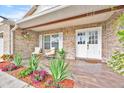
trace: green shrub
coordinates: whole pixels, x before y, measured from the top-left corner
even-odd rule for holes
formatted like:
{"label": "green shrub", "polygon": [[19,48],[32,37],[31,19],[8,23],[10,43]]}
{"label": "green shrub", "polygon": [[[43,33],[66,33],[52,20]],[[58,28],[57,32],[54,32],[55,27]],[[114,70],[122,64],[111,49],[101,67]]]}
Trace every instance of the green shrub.
{"label": "green shrub", "polygon": [[39,57],[38,57],[34,55],[32,55],[29,61],[29,69],[30,67],[33,71],[37,70],[39,62]]}
{"label": "green shrub", "polygon": [[20,77],[24,77],[30,74],[34,71],[37,70],[39,61],[39,58],[37,57],[38,56],[32,55],[29,61],[29,68],[27,68],[27,69],[20,72]]}
{"label": "green shrub", "polygon": [[65,60],[56,59],[52,60],[52,62],[50,64],[50,70],[52,74],[54,81],[55,85],[56,84],[61,81],[67,78],[69,74],[68,68],[68,64],[67,64],[63,61]]}
{"label": "green shrub", "polygon": [[[118,51],[114,52],[114,53],[111,58],[108,62],[109,63],[107,63],[109,67],[110,67],[116,72],[122,75],[124,75],[124,53],[122,53]],[[118,38],[119,36],[119,40],[123,45],[124,48],[124,29],[120,29],[124,27],[124,14],[122,14],[118,17],[117,22],[117,23],[119,27],[119,31],[117,33]]]}
{"label": "green shrub", "polygon": [[118,37],[120,42],[123,43],[124,39],[124,30],[121,30],[117,32]]}
{"label": "green shrub", "polygon": [[55,82],[56,84],[61,81],[65,79],[69,76],[68,65],[67,63],[66,65],[64,58],[65,60],[65,53],[64,49],[60,49],[62,50],[58,50],[56,55],[55,59],[53,59],[50,63],[50,70],[52,74],[54,80],[54,84]]}
{"label": "green shrub", "polygon": [[58,50],[57,53],[56,58],[59,59],[65,59],[65,53],[64,49],[60,49],[62,50]]}
{"label": "green shrub", "polygon": [[118,51],[114,52],[114,53],[111,58],[107,63],[108,66],[110,67],[116,72],[122,75],[124,75],[124,53],[119,53],[121,52]]}
{"label": "green shrub", "polygon": [[34,71],[30,68],[28,68],[20,72],[20,77],[25,77],[33,72]]}
{"label": "green shrub", "polygon": [[14,64],[17,66],[21,66],[22,60],[22,58],[20,54],[16,54],[14,57]]}
{"label": "green shrub", "polygon": [[[124,27],[124,14],[121,14],[118,19],[117,21],[119,28],[123,27],[122,28]],[[119,40],[122,44],[124,41],[124,29],[118,29],[120,30],[117,32],[118,38],[119,36]],[[123,43],[123,45],[124,45],[124,44]]]}

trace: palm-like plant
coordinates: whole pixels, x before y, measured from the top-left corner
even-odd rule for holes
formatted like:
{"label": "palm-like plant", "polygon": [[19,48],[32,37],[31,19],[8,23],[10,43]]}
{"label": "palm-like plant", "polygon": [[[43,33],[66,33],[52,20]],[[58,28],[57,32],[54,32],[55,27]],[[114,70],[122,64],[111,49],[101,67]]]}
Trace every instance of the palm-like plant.
{"label": "palm-like plant", "polygon": [[28,68],[30,68],[34,71],[37,70],[39,62],[39,58],[37,56],[33,55],[32,55],[29,61],[29,63],[30,67]]}
{"label": "palm-like plant", "polygon": [[63,61],[65,60],[55,59],[51,62],[50,66],[50,70],[52,74],[54,81],[55,85],[56,84],[61,81],[67,78],[69,74],[68,68],[68,64],[67,64]]}
{"label": "palm-like plant", "polygon": [[14,64],[17,66],[21,66],[22,58],[20,54],[16,54],[14,57]]}

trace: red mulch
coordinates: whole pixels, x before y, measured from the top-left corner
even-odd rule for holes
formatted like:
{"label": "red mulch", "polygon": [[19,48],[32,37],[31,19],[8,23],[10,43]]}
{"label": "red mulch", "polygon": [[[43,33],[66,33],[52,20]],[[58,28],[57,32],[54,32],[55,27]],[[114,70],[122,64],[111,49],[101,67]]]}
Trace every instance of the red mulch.
{"label": "red mulch", "polygon": [[64,80],[58,84],[62,85],[63,88],[73,88],[74,84],[74,81],[69,79],[66,79]]}
{"label": "red mulch", "polygon": [[[7,72],[10,74],[15,77],[20,79],[29,84],[37,88],[46,88],[45,83],[45,81],[49,80],[53,80],[51,75],[48,75],[44,78],[46,79],[38,83],[36,83],[32,82],[31,77],[30,75],[26,76],[27,77],[21,78],[19,77],[19,73],[23,70],[27,68],[25,67],[21,67],[17,69],[10,72]],[[64,80],[58,84],[62,85],[62,87],[67,88],[73,88],[74,86],[74,81],[69,79],[65,79],[67,80]],[[10,64],[12,63],[8,62],[5,61],[5,62],[0,63],[0,68],[1,68]],[[47,87],[50,88],[54,88],[54,86],[52,87]]]}
{"label": "red mulch", "polygon": [[10,72],[8,72],[8,73],[17,78],[19,78],[19,73],[23,70],[27,68],[25,67],[21,67],[17,69]]}
{"label": "red mulch", "polygon": [[11,64],[11,63],[6,61],[2,61],[1,63],[0,61],[0,69],[1,69],[6,66]]}

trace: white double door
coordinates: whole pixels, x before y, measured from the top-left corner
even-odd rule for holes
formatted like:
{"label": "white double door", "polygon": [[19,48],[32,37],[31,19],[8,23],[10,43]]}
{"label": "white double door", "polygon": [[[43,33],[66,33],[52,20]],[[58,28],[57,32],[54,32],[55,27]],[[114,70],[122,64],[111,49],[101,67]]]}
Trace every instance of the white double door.
{"label": "white double door", "polygon": [[90,58],[97,59],[101,59],[101,34],[102,28],[100,27],[96,27],[94,28],[90,28],[77,30],[76,33],[76,57],[81,58]]}

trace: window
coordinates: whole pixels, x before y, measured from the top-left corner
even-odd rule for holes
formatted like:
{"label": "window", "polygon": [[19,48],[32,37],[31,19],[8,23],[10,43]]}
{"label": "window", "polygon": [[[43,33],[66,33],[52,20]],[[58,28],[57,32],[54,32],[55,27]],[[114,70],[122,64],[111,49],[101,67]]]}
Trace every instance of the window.
{"label": "window", "polygon": [[57,33],[56,35],[52,35],[51,39],[52,45],[52,47],[55,47],[55,49],[59,49],[59,35]]}
{"label": "window", "polygon": [[3,38],[3,33],[0,33],[0,38]]}
{"label": "window", "polygon": [[44,37],[44,48],[46,49],[50,49],[50,36],[48,35]]}
{"label": "window", "polygon": [[88,41],[89,39],[89,44],[98,44],[98,32],[96,31],[91,31],[93,32],[89,32],[89,36]]}
{"label": "window", "polygon": [[53,34],[44,36],[44,49],[52,49],[50,48],[55,47],[55,49],[63,48],[62,47],[62,42],[63,42],[61,37],[60,39],[61,35],[62,34],[57,33],[59,34]]}

